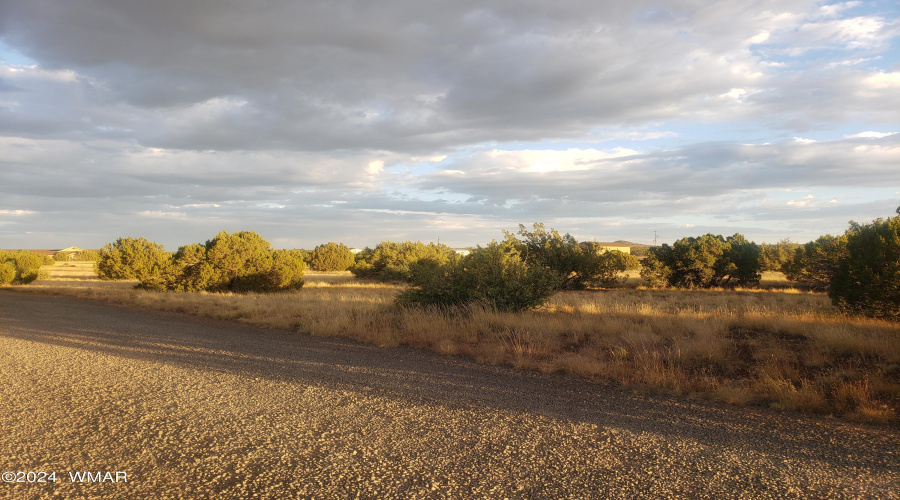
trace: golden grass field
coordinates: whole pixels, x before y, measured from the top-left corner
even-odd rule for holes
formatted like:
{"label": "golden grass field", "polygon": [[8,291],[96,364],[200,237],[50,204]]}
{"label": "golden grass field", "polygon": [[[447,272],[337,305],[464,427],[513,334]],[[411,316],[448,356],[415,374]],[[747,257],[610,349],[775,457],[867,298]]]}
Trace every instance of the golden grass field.
{"label": "golden grass field", "polygon": [[[404,309],[394,306],[394,298],[402,286],[359,282],[347,273],[308,274],[302,291],[272,294],[157,293],[131,289],[131,283],[99,282],[89,276],[63,277],[53,268],[49,280],[41,280],[22,290],[84,297],[127,306],[188,313],[226,320],[235,320],[312,335],[345,337],[382,346],[407,345],[488,362],[547,372],[563,372],[605,383],[611,381],[636,390],[687,395],[738,404],[760,404],[782,409],[833,415],[860,422],[896,424],[900,413],[900,324],[844,315],[834,309],[826,295],[795,290],[779,273],[766,273],[760,288],[731,290],[644,290],[635,274],[618,289],[560,292],[543,308],[521,313],[500,313],[480,307],[456,309]],[[86,274],[87,263],[78,263]]]}

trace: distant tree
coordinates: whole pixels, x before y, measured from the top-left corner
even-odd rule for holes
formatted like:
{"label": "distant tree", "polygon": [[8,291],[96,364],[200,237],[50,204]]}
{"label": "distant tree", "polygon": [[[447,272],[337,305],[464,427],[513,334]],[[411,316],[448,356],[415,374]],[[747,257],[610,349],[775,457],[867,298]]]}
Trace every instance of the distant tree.
{"label": "distant tree", "polygon": [[500,311],[519,311],[542,305],[549,299],[558,287],[558,275],[541,266],[528,264],[513,245],[493,242],[485,247],[477,247],[463,258],[442,264],[430,259],[420,260],[411,265],[411,287],[400,294],[397,300],[400,305],[440,305],[449,306],[476,303],[482,304]]}
{"label": "distant tree", "polygon": [[652,247],[646,246],[635,246],[630,248],[630,254],[636,257],[646,257],[649,253],[649,249]]}
{"label": "distant tree", "polygon": [[807,243],[795,249],[793,257],[782,266],[782,270],[788,279],[802,284],[814,291],[823,292],[828,291],[833,276],[841,259],[845,257],[847,240],[846,235],[837,236],[823,235],[816,240]]}
{"label": "distant tree", "polygon": [[774,244],[763,243],[759,245],[760,258],[760,271],[782,271],[782,267],[788,262],[791,261],[796,251],[796,249],[801,246],[797,243],[792,242],[788,239],[784,239]]}
{"label": "distant tree", "polygon": [[851,223],[851,227],[845,234],[845,245],[832,277],[828,293],[834,304],[845,311],[886,319],[900,320],[900,216],[885,220],[878,219],[869,224],[859,224]]}
{"label": "distant tree", "polygon": [[569,234],[562,235],[554,229],[547,230],[544,224],[534,223],[532,231],[528,231],[524,225],[519,225],[518,237],[513,233],[505,232],[504,244],[516,249],[527,265],[543,267],[557,276],[559,289],[582,289],[592,286],[610,286],[618,283],[625,279],[619,275],[630,267],[634,268],[637,264],[636,258],[618,251],[607,251],[594,242],[579,242]]}
{"label": "distant tree", "polygon": [[386,241],[378,244],[374,249],[366,248],[356,256],[355,262],[349,270],[357,277],[382,281],[409,281],[411,277],[410,266],[415,263],[427,259],[443,265],[459,259],[459,255],[451,248],[442,244],[415,242],[405,242],[401,243]]}
{"label": "distant tree", "polygon": [[648,257],[642,261],[641,276],[653,286],[669,286],[683,288],[698,288],[748,286],[759,282],[759,247],[738,234],[726,238],[719,235],[707,234],[699,237],[690,237],[679,239],[671,247],[667,244],[651,248]]}
{"label": "distant tree", "polygon": [[640,269],[640,261],[636,256],[616,250],[604,250],[597,242],[584,242],[580,245],[588,252],[584,284],[593,287],[608,287],[621,284],[629,278],[624,274],[625,270]]}
{"label": "distant tree", "polygon": [[94,262],[99,261],[100,257],[98,252],[91,250],[82,250],[76,254],[76,260],[86,262]]}
{"label": "distant tree", "polygon": [[726,238],[726,247],[722,259],[717,261],[716,272],[717,286],[729,287],[734,286],[749,286],[758,284],[761,278],[759,260],[759,247],[756,243],[749,241],[742,235],[737,233]]}
{"label": "distant tree", "polygon": [[587,251],[579,245],[577,240],[569,234],[562,235],[554,229],[547,230],[543,223],[534,223],[531,231],[527,230],[524,224],[519,224],[518,238],[512,232],[504,231],[506,245],[516,249],[524,262],[531,266],[538,266],[550,271],[557,276],[558,288],[563,289],[577,288],[581,289],[585,288],[590,280],[592,251]]}
{"label": "distant tree", "polygon": [[325,244],[317,246],[312,252],[308,260],[311,268],[318,271],[345,271],[353,265],[355,260],[353,254],[347,246],[342,243],[329,242]]}

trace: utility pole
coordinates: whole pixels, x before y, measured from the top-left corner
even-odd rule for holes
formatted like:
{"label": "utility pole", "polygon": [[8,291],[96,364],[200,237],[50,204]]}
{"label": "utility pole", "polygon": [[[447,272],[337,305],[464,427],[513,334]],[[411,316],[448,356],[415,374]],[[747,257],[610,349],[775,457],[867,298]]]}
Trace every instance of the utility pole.
{"label": "utility pole", "polygon": [[657,231],[654,231],[654,246],[657,246]]}

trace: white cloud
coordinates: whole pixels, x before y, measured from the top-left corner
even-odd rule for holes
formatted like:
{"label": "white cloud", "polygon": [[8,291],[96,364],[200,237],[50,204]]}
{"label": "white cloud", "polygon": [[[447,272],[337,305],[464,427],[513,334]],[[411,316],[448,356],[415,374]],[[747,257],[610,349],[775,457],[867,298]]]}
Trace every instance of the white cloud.
{"label": "white cloud", "polygon": [[376,175],[381,173],[384,169],[384,160],[375,160],[368,163],[366,170],[370,175]]}
{"label": "white cloud", "polygon": [[763,31],[755,35],[748,40],[748,44],[761,44],[767,41],[770,37],[770,33],[767,31]]}
{"label": "white cloud", "polygon": [[836,17],[846,10],[862,5],[860,1],[852,1],[848,2],[843,2],[820,6],[818,12],[818,16],[830,18]]}
{"label": "white cloud", "polygon": [[657,139],[679,137],[678,133],[674,131],[627,131],[623,132],[616,132],[609,134],[609,138],[620,139],[625,139],[633,141],[645,141]]}
{"label": "white cloud", "polygon": [[868,131],[850,135],[846,135],[845,138],[882,138],[896,134],[898,132],[883,132]]}
{"label": "white cloud", "polygon": [[139,211],[137,215],[144,217],[157,218],[161,218],[165,219],[172,218],[179,219],[187,217],[187,213],[183,212],[168,211],[152,210]]}
{"label": "white cloud", "polygon": [[74,71],[66,69],[64,70],[46,70],[34,65],[28,66],[20,66],[5,64],[0,61],[0,77],[15,82],[32,81],[39,80],[64,83],[73,83],[78,81],[81,77]]}
{"label": "white cloud", "polygon": [[825,198],[818,198],[810,194],[799,200],[788,200],[785,205],[792,208],[799,208],[803,209],[818,208],[835,205],[841,202],[838,199],[829,197]]}
{"label": "white cloud", "polygon": [[598,162],[606,159],[627,157],[640,153],[634,150],[625,148],[616,148],[608,150],[570,148],[566,150],[530,150],[508,151],[495,149],[485,153],[495,167],[500,170],[509,170],[523,172],[541,172],[545,173],[554,172],[589,170],[596,168]]}
{"label": "white cloud", "polygon": [[864,83],[873,88],[879,89],[894,88],[900,88],[900,72],[893,72],[889,73],[881,72],[865,78]]}
{"label": "white cloud", "polygon": [[37,212],[30,210],[20,210],[0,209],[0,215],[7,215],[16,216],[31,215],[37,213]]}

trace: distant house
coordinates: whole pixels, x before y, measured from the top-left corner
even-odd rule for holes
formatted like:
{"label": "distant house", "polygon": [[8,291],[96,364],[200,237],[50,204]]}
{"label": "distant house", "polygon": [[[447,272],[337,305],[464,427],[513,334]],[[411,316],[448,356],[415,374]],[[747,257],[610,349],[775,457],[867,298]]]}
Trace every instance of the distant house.
{"label": "distant house", "polygon": [[454,252],[462,256],[470,255],[471,251],[469,248],[453,248]]}
{"label": "distant house", "polygon": [[73,246],[63,249],[59,250],[58,253],[63,253],[68,255],[68,260],[76,260],[79,253],[83,252],[85,250],[78,247]]}
{"label": "distant house", "polygon": [[631,254],[631,247],[617,242],[595,242],[601,251],[606,252],[616,250],[626,254]]}

